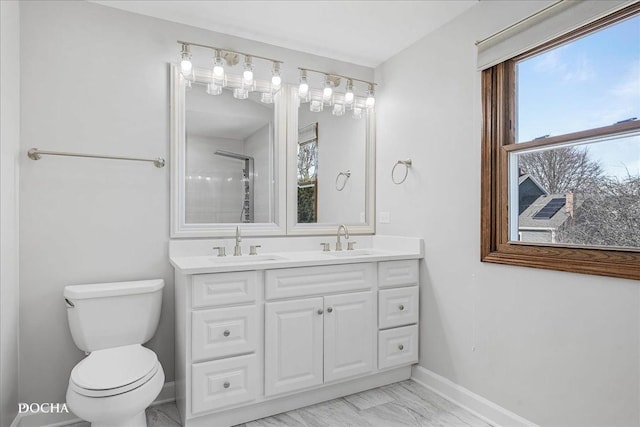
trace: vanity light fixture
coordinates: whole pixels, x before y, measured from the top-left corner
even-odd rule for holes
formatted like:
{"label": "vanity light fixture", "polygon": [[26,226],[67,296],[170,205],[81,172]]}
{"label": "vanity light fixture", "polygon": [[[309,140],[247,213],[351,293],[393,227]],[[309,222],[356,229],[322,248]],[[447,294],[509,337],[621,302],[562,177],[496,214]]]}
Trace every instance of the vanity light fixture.
{"label": "vanity light fixture", "polygon": [[193,70],[193,66],[191,60],[190,46],[187,44],[182,44],[182,48],[180,56],[181,59],[180,64],[181,73],[186,77],[191,76]]}
{"label": "vanity light fixture", "polygon": [[[185,77],[184,84],[187,88],[193,83],[207,85],[207,93],[214,95],[220,94],[224,88],[233,90],[233,96],[238,99],[247,99],[250,91],[267,93],[271,96],[261,96],[261,102],[273,103],[273,95],[280,90],[282,85],[281,72],[282,61],[274,59],[208,45],[177,40],[181,46],[180,57],[180,72]],[[209,49],[214,51],[213,66],[207,71],[200,68],[196,69],[191,61],[192,57],[191,50],[194,47]],[[254,72],[254,60],[269,61],[272,65],[272,73],[270,81],[257,81]],[[229,74],[228,68],[237,65],[240,57],[244,58],[240,75]]]}
{"label": "vanity light fixture", "polygon": [[[333,106],[332,113],[337,116],[344,115],[347,110],[353,111],[353,118],[362,118],[364,109],[372,110],[375,103],[375,83],[347,76],[299,67],[300,73],[300,84],[298,90],[299,97],[301,103],[309,102],[309,109],[314,112],[324,111],[321,105]],[[320,74],[323,76],[323,85],[322,89],[313,89],[309,87],[308,72]],[[366,85],[367,91],[358,96],[355,91],[355,83]],[[345,80],[344,92],[340,92],[341,80]]]}

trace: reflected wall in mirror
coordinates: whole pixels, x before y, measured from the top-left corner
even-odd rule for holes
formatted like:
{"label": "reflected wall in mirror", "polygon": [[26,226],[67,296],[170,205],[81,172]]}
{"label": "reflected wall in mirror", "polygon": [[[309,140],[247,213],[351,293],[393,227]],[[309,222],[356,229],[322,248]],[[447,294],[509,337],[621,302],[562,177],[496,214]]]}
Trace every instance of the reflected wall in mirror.
{"label": "reflected wall in mirror", "polygon": [[192,89],[186,92],[186,118],[185,223],[268,223],[274,220],[273,194],[274,190],[273,167],[274,163],[273,154],[273,104],[261,104],[259,93],[251,92],[246,100],[235,99],[230,90],[224,89],[220,95],[208,95],[205,85],[193,84]]}
{"label": "reflected wall in mirror", "polygon": [[291,88],[288,111],[289,128],[288,205],[288,234],[335,234],[337,224],[347,224],[351,233],[374,233],[373,213],[375,168],[373,122],[373,111],[368,111],[357,118],[349,111],[334,108],[338,103],[333,106],[325,105],[318,112],[322,94],[310,94],[309,100],[298,100],[297,89]]}
{"label": "reflected wall in mirror", "polygon": [[[273,95],[273,103],[263,103],[260,91],[249,92],[248,99],[235,99],[232,89],[208,90],[212,70],[194,69],[194,80],[189,84],[174,65],[172,71],[172,204],[171,237],[218,237],[233,236],[236,225],[241,225],[243,235],[285,235],[285,150],[281,149],[285,142],[284,107],[280,93]],[[270,90],[270,82],[255,82],[258,90]]]}

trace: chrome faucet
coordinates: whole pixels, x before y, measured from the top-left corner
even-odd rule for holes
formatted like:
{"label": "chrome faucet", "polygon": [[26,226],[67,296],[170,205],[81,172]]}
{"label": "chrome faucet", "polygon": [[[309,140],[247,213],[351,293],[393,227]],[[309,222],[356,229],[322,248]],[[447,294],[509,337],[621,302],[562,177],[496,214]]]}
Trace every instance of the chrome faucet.
{"label": "chrome faucet", "polygon": [[342,251],[342,245],[340,237],[340,230],[343,229],[344,231],[345,240],[349,240],[349,234],[346,225],[342,224],[338,226],[337,235],[337,239],[335,247],[336,252],[337,251]]}
{"label": "chrome faucet", "polygon": [[237,226],[236,229],[235,243],[234,250],[234,256],[241,256],[242,254],[242,249],[240,243],[242,240],[239,226]]}

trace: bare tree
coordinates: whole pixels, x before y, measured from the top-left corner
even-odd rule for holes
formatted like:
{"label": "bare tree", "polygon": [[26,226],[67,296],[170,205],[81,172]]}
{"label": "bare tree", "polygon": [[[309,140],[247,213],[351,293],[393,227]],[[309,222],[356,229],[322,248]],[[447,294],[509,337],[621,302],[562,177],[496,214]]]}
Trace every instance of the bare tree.
{"label": "bare tree", "polygon": [[550,193],[562,193],[570,191],[587,192],[598,186],[603,174],[600,164],[596,161],[590,160],[587,148],[579,147],[563,147],[554,149],[523,154],[519,156],[519,165],[522,172],[532,175]]}
{"label": "bare tree", "polygon": [[599,191],[588,195],[575,211],[574,217],[568,220],[559,231],[558,237],[560,241],[568,243],[592,245],[640,247],[640,176],[629,175],[625,179],[607,178],[600,179]]}
{"label": "bare tree", "polygon": [[317,158],[318,152],[317,147],[317,143],[313,142],[300,145],[298,151],[298,181],[301,183],[306,183],[314,180],[317,174]]}

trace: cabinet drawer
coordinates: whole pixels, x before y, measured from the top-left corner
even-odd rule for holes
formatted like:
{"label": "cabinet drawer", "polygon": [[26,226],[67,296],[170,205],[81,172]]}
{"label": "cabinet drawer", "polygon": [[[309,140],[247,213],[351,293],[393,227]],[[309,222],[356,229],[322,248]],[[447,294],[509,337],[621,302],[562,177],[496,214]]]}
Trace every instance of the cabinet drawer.
{"label": "cabinet drawer", "polygon": [[210,310],[194,311],[192,315],[192,357],[193,361],[236,355],[255,351],[258,339],[258,311],[256,305],[251,306],[220,308]]}
{"label": "cabinet drawer", "polygon": [[379,331],[378,340],[378,352],[379,360],[378,367],[381,369],[418,362],[418,325],[409,326]]}
{"label": "cabinet drawer", "polygon": [[379,292],[378,307],[378,327],[381,329],[406,325],[417,323],[418,319],[418,286],[407,287],[381,290]]}
{"label": "cabinet drawer", "polygon": [[192,364],[192,413],[196,413],[214,410],[254,400],[260,392],[260,386],[256,354],[248,355],[208,362]]}
{"label": "cabinet drawer", "polygon": [[378,283],[380,288],[418,285],[419,281],[418,280],[418,260],[400,260],[396,261],[392,261],[380,262],[378,265]]}
{"label": "cabinet drawer", "polygon": [[370,289],[375,283],[375,263],[352,264],[268,270],[265,274],[265,293],[266,299],[275,299],[301,296],[322,295],[330,293],[357,290],[363,290]]}
{"label": "cabinet drawer", "polygon": [[254,302],[256,298],[257,272],[253,271],[248,271],[244,272],[238,272],[211,274],[194,275],[192,287],[192,306],[195,308],[207,307]]}

